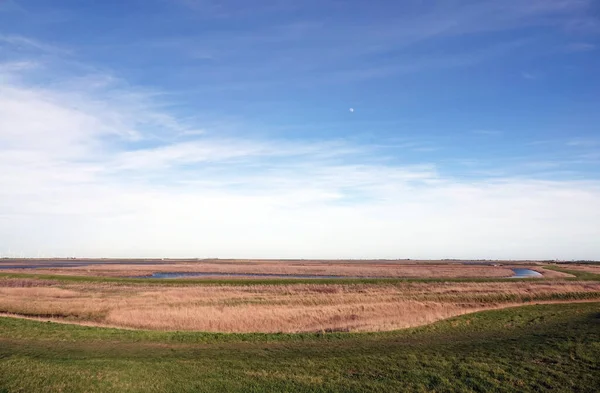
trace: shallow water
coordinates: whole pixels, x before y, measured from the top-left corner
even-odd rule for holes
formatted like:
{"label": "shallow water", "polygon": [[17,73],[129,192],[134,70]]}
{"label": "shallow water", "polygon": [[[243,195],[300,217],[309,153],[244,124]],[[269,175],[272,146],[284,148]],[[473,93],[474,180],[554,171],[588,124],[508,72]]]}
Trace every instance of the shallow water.
{"label": "shallow water", "polygon": [[[151,275],[145,276],[136,276],[132,278],[148,278],[163,279],[174,278],[197,277],[216,277],[249,278],[272,278],[313,279],[334,279],[379,278],[391,278],[389,277],[370,277],[352,276],[330,275],[290,274],[248,273],[197,272],[156,272]],[[117,264],[140,265],[158,265],[163,264],[165,262],[151,261],[76,261],[62,260],[64,261],[56,261],[40,262],[33,264],[4,264],[0,263],[0,270],[9,269],[33,269],[54,268],[79,267],[93,265],[110,265]],[[544,276],[541,273],[527,268],[513,268],[511,269],[515,274],[510,278],[540,278]]]}
{"label": "shallow water", "polygon": [[540,273],[536,271],[530,269],[522,268],[514,268],[510,269],[516,274],[511,278],[537,278],[542,277],[544,276]]}
{"label": "shallow water", "polygon": [[366,277],[327,275],[312,275],[290,274],[273,274],[265,273],[261,274],[255,273],[232,273],[210,272],[156,272],[148,276],[137,276],[134,278],[154,278],[158,279],[192,277],[229,277],[238,278],[242,277],[263,278],[288,278],[311,279],[333,279],[356,278],[364,278]]}
{"label": "shallow water", "polygon": [[[166,279],[175,278],[198,277],[220,277],[243,278],[275,278],[310,279],[345,279],[368,278],[372,279],[385,278],[391,278],[389,277],[369,277],[351,276],[329,275],[313,275],[291,274],[271,274],[265,273],[261,274],[257,273],[231,273],[209,272],[156,272],[151,275],[145,276],[136,276],[132,278],[145,278]],[[541,273],[530,269],[522,268],[511,268],[515,274],[510,278],[533,278],[544,277]]]}

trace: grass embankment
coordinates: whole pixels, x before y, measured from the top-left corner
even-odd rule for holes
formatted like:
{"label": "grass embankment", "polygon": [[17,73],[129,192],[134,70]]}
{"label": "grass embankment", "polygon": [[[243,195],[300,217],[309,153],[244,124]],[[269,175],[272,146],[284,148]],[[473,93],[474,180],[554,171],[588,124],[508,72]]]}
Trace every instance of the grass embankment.
{"label": "grass embankment", "polygon": [[566,268],[566,269],[561,266],[551,265],[553,266],[545,266],[545,269],[556,271],[558,272],[570,274],[574,276],[573,280],[581,280],[596,281],[600,281],[600,274],[595,273],[582,270],[570,269]]}
{"label": "grass embankment", "polygon": [[125,331],[0,318],[0,392],[209,392],[213,391],[244,392],[370,391],[507,392],[519,391],[596,392],[600,381],[600,303],[541,305],[483,312],[454,318],[424,327],[395,332],[359,334],[218,334],[179,332]]}

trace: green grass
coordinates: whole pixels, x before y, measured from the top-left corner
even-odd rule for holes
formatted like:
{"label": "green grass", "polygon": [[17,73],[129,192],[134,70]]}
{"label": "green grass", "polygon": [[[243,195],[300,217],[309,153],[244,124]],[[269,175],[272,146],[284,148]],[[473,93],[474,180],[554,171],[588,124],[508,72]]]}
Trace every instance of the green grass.
{"label": "green grass", "polygon": [[[579,280],[600,281],[600,274],[596,274],[594,273],[577,270],[572,270],[561,267],[554,265],[549,266],[545,266],[546,269],[566,273],[575,276],[575,279]],[[573,280],[573,278],[570,279]]]}
{"label": "green grass", "polygon": [[133,331],[95,328],[4,318],[0,318],[0,392],[339,392],[514,392],[596,392],[600,382],[600,303],[538,305],[477,313],[442,321],[425,327],[383,333],[279,334],[217,334],[182,332]]}

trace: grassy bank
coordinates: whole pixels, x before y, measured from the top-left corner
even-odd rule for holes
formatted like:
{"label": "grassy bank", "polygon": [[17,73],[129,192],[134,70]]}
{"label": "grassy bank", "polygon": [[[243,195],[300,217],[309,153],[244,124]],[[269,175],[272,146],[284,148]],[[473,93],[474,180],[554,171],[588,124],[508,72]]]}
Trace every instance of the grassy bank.
{"label": "grassy bank", "polygon": [[483,312],[450,319],[424,327],[387,333],[333,334],[214,334],[183,332],[125,331],[0,318],[0,392],[110,392],[195,392],[228,391],[250,392],[285,391],[295,392],[310,391],[426,391],[453,392],[566,391],[593,392],[600,383],[600,303],[542,305]]}
{"label": "grassy bank", "polygon": [[575,276],[574,280],[600,281],[600,274],[580,270],[565,268],[562,266],[551,265],[553,266],[545,266],[545,269],[551,270],[563,273],[571,274],[571,275]]}

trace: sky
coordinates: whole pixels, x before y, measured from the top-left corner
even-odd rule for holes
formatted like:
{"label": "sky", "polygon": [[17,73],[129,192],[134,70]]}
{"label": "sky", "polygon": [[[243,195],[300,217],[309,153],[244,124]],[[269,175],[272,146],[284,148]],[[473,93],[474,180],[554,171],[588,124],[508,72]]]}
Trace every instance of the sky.
{"label": "sky", "polygon": [[600,259],[600,0],[409,0],[405,1],[311,0],[172,0],[84,1],[0,0],[0,255],[29,257],[326,258]]}

